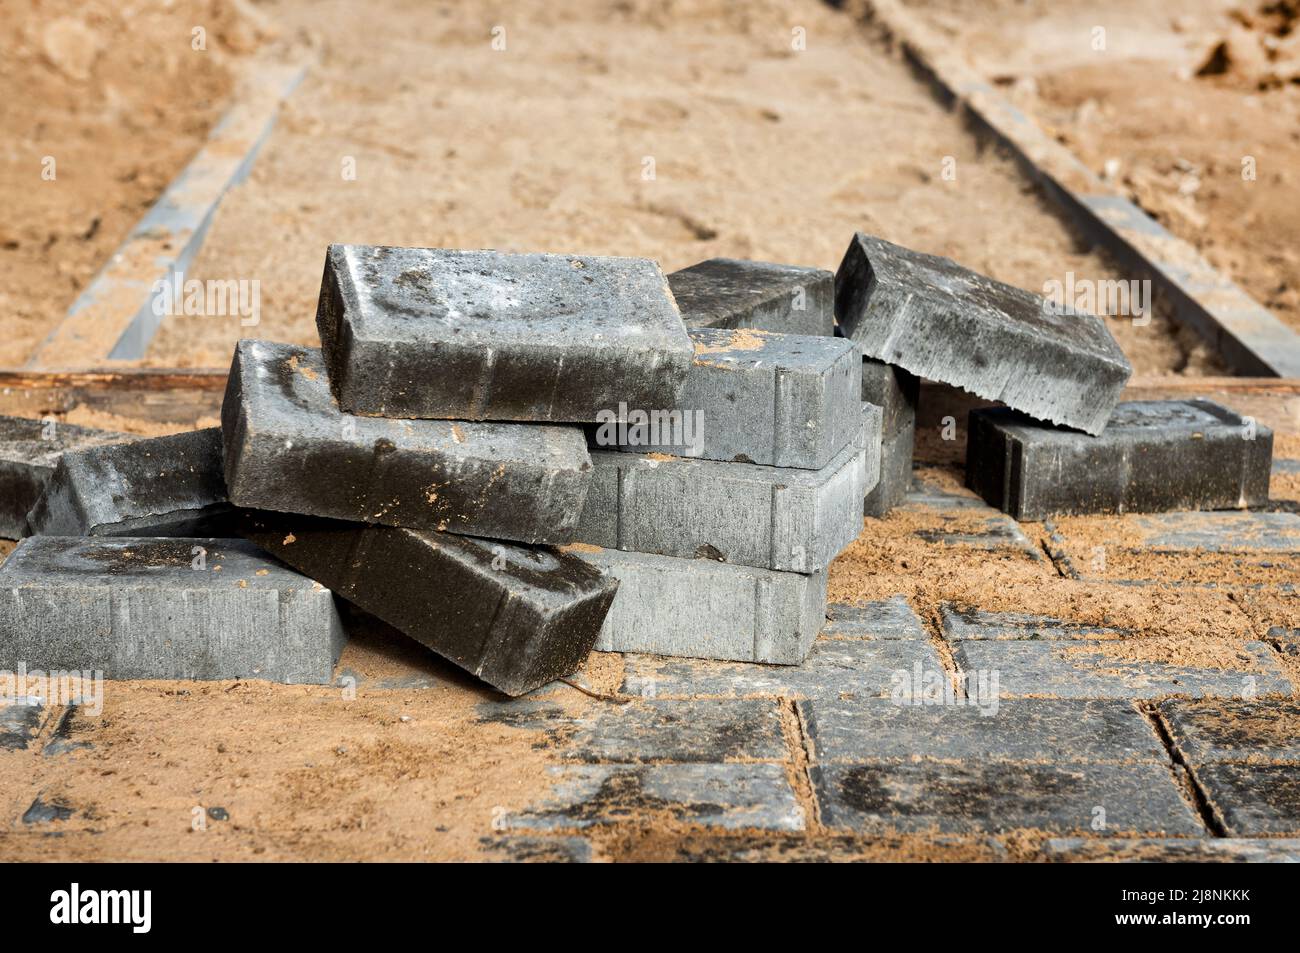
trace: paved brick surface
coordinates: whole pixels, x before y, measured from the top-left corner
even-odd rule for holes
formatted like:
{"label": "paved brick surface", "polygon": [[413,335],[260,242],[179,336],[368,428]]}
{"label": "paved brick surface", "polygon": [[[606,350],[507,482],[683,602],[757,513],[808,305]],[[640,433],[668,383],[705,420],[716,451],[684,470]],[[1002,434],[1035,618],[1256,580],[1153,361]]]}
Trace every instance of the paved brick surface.
{"label": "paved brick surface", "polygon": [[1016,551],[1036,560],[1045,558],[1037,545],[1027,537],[1016,521],[1003,514],[993,513],[976,520],[964,515],[950,529],[942,524],[934,528],[923,528],[915,531],[916,536],[928,542],[952,546],[963,546],[975,549],[991,551]]}
{"label": "paved brick surface", "polygon": [[619,592],[605,619],[595,646],[599,650],[794,665],[804,660],[825,619],[827,573],[805,574],[731,565],[707,559],[689,559],[583,546],[572,548],[573,554],[618,580]]}
{"label": "paved brick surface", "polygon": [[222,411],[225,474],[230,500],[241,506],[527,542],[567,543],[571,540],[590,485],[590,459],[581,427],[365,418],[341,414],[327,387],[325,369],[317,349],[245,339],[236,348]]}
{"label": "paved brick surface", "polygon": [[1205,399],[1119,403],[1100,437],[1056,428],[1002,407],[972,410],[968,429],[966,482],[991,504],[1021,520],[1040,520],[1052,515],[1230,509],[1259,506],[1267,503],[1273,435],[1269,428],[1250,426],[1234,411]]}
{"label": "paved brick surface", "polygon": [[1093,833],[1102,822],[1106,833],[1163,833],[1192,835],[1204,833],[1204,827],[1182,797],[1169,766],[1145,763],[1131,764],[941,763],[919,762],[815,765],[811,771],[822,821],[830,829],[866,831],[935,831],[943,833],[994,833],[1029,828],[1058,833]]}
{"label": "paved brick surface", "polygon": [[620,402],[650,410],[675,407],[694,352],[664,275],[650,259],[332,245],[327,253],[317,318],[331,388],[344,412],[393,417],[570,422],[597,422],[601,411],[616,411]]}
{"label": "paved brick surface", "polygon": [[924,758],[942,760],[1044,762],[1165,762],[1169,757],[1148,722],[1132,704],[1121,701],[1029,699],[1000,701],[994,709],[946,705],[901,705],[885,698],[860,698],[854,701],[816,700],[800,702],[804,723],[814,743],[814,760],[825,763]]}
{"label": "paved brick surface", "polygon": [[254,678],[291,683],[328,684],[346,637],[330,591],[284,566],[244,540],[112,537],[80,538],[42,536],[23,540],[0,568],[0,669],[15,673],[22,664],[29,671],[100,671],[108,679],[217,679]]}
{"label": "paved brick surface", "polygon": [[669,274],[667,279],[687,327],[746,328],[784,333],[830,336],[834,330],[834,274],[819,269],[747,260],[714,258]]}
{"label": "paved brick surface", "polygon": [[1115,861],[1178,863],[1300,863],[1300,839],[1155,838],[1051,838],[1043,845],[1042,852],[1045,859],[1056,862],[1082,862]]}
{"label": "paved brick surface", "polygon": [[506,694],[523,694],[573,672],[588,656],[616,591],[617,583],[577,557],[545,547],[530,547],[470,537],[285,514],[247,512],[241,531],[250,539],[282,561],[330,587],[341,596]]}
{"label": "paved brick surface", "polygon": [[924,255],[858,232],[852,240],[836,275],[835,314],[846,336],[862,345],[864,355],[896,365],[922,378],[950,384],[1024,412],[1035,418],[1100,434],[1132,370],[1101,318],[1087,313],[1048,308],[1041,298],[958,266],[948,259]]}
{"label": "paved brick surface", "polygon": [[1300,705],[1292,700],[1168,700],[1159,707],[1173,740],[1189,763],[1196,765],[1208,762],[1231,761],[1275,761],[1300,762]]}
{"label": "paved brick surface", "polygon": [[33,535],[76,536],[231,536],[233,525],[223,477],[221,429],[209,428],[161,437],[68,450],[62,455],[45,491],[28,516],[28,530]]}
{"label": "paved brick surface", "polygon": [[582,837],[561,835],[551,836],[508,835],[482,838],[481,843],[490,855],[490,862],[512,863],[592,863],[592,848],[590,843]]}
{"label": "paved brick surface", "polygon": [[933,645],[921,640],[818,639],[803,665],[794,668],[681,659],[658,659],[646,656],[628,656],[625,660],[625,675],[622,689],[626,694],[648,697],[735,697],[762,696],[800,698],[823,698],[888,696],[897,678],[909,678],[918,666],[925,672],[943,672],[943,665]]}
{"label": "paved brick surface", "polygon": [[26,749],[35,737],[48,713],[46,707],[37,699],[23,699],[7,700],[11,696],[6,696],[6,701],[0,704],[0,750],[19,750]]}
{"label": "paved brick surface", "polygon": [[56,421],[0,416],[0,538],[17,539],[24,535],[27,514],[39,499],[62,454],[71,449],[116,443],[138,439],[130,435],[61,423]]}
{"label": "paved brick surface", "polygon": [[550,830],[583,829],[636,817],[653,824],[656,818],[711,828],[732,830],[747,829],[794,831],[805,829],[805,816],[788,781],[783,764],[663,764],[636,766],[600,765],[562,765],[547,769],[553,785],[549,797],[522,811],[502,815],[501,824],[509,830]]}
{"label": "paved brick surface", "polygon": [[819,471],[604,451],[592,452],[593,478],[576,535],[577,542],[607,548],[687,558],[702,556],[730,563],[782,571],[813,572],[823,569],[861,533],[865,450],[850,444]]}
{"label": "paved brick surface", "polygon": [[1208,802],[1229,836],[1300,835],[1300,764],[1261,764],[1211,763],[1193,766],[1193,774],[1205,792]]}
{"label": "paved brick surface", "polygon": [[1051,640],[1117,638],[1131,634],[1128,629],[1089,625],[1023,612],[994,612],[944,603],[940,608],[945,637],[952,640],[974,639]]}
{"label": "paved brick surface", "polygon": [[1254,694],[1289,693],[1292,688],[1270,647],[1259,641],[1242,642],[1239,650],[1243,661],[1241,669],[1194,668],[1157,662],[1136,662],[1106,654],[1107,641],[1080,639],[1066,643],[1059,641],[968,640],[954,643],[953,653],[959,668],[970,673],[998,671],[1001,694],[1008,697],[1039,695],[1066,698],[1148,698],[1170,695],[1237,697]]}
{"label": "paved brick surface", "polygon": [[898,595],[888,599],[871,601],[861,604],[833,604],[826,606],[827,621],[824,628],[825,634],[832,637],[872,638],[881,639],[927,639],[927,634],[922,623],[905,596]]}
{"label": "paved brick surface", "polygon": [[711,460],[819,470],[859,434],[860,425],[850,410],[859,405],[862,362],[857,347],[845,339],[706,328],[689,331],[696,354],[675,410],[684,421],[677,431],[649,411],[630,408],[628,424],[621,433],[612,423],[595,429],[595,446],[639,453],[662,453]]}

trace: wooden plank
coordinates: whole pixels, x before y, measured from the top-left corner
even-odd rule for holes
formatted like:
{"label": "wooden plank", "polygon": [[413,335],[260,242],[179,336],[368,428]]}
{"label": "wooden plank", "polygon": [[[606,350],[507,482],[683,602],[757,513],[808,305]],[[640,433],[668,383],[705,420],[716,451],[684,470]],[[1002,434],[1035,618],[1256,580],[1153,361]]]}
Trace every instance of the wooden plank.
{"label": "wooden plank", "polygon": [[198,153],[139,222],[29,360],[27,367],[34,370],[99,367],[111,360],[140,360],[163,318],[154,308],[154,288],[160,280],[171,281],[195,260],[222,197],[247,176],[260,149],[273,128],[279,106],[305,76],[306,62],[257,61],[245,76],[235,100]]}
{"label": "wooden plank", "polygon": [[963,60],[952,44],[907,12],[894,0],[867,0],[868,15],[896,41],[912,65],[934,85],[946,103],[962,108],[978,127],[1015,155],[1026,171],[1087,237],[1106,248],[1134,278],[1149,280],[1176,320],[1198,331],[1231,367],[1245,374],[1300,378],[1300,336],[1208,263],[1191,244],[1173,235],[1080,162],[1068,149],[1047,135]]}

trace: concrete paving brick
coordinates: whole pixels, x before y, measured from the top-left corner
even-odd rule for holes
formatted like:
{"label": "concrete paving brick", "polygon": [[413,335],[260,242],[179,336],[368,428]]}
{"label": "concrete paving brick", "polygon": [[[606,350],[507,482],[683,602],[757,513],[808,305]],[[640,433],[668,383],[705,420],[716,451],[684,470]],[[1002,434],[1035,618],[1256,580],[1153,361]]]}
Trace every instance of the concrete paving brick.
{"label": "concrete paving brick", "polygon": [[1300,460],[1279,458],[1275,457],[1272,462],[1271,472],[1275,474],[1286,475],[1300,474]]}
{"label": "concrete paving brick", "polygon": [[740,565],[809,574],[823,569],[861,533],[866,451],[851,443],[819,471],[594,450],[592,482],[576,533],[576,541],[599,547],[688,558],[702,557]]}
{"label": "concrete paving brick", "polygon": [[925,640],[928,636],[922,623],[905,596],[897,595],[885,600],[870,601],[860,605],[846,604],[832,604],[827,606],[826,613],[828,620],[824,628],[825,634],[832,637]]}
{"label": "concrete paving brick", "polygon": [[953,492],[935,482],[919,478],[913,478],[911,489],[906,493],[904,507],[910,511],[917,512],[927,510],[983,510],[991,516],[999,512],[988,505],[979,497],[967,492]]}
{"label": "concrete paving brick", "polygon": [[29,534],[61,536],[224,537],[232,535],[231,507],[227,500],[223,474],[221,429],[209,428],[155,438],[69,450],[62,455],[45,491],[27,517]]}
{"label": "concrete paving brick", "polygon": [[1152,552],[1182,553],[1202,550],[1208,552],[1262,552],[1284,554],[1300,554],[1300,514],[1285,512],[1187,512],[1139,516],[1134,516],[1131,522],[1134,532],[1142,537],[1142,549]]}
{"label": "concrete paving brick", "polygon": [[798,834],[753,834],[719,835],[711,833],[705,836],[675,839],[670,859],[675,862],[706,863],[816,863],[908,862],[922,853],[928,861],[975,862],[1002,863],[1008,860],[1008,851],[993,837],[912,835],[864,837],[852,834],[830,835],[819,833],[814,837]]}
{"label": "concrete paving brick", "polygon": [[633,766],[601,765],[565,765],[548,768],[553,787],[549,797],[521,811],[503,815],[500,822],[509,830],[554,830],[579,829],[628,821],[649,825],[667,820],[710,828],[730,830],[747,829],[796,831],[805,829],[805,817],[781,764],[750,764],[664,764]]}
{"label": "concrete paving brick", "polygon": [[1096,862],[1100,861],[1170,863],[1300,863],[1300,839],[1150,838],[1051,838],[1041,847],[1044,859],[1053,862]]}
{"label": "concrete paving brick", "polygon": [[36,736],[48,714],[48,710],[39,698],[18,697],[10,693],[0,678],[0,686],[7,690],[0,698],[0,750],[25,750]]}
{"label": "concrete paving brick", "polygon": [[799,703],[805,725],[814,745],[813,760],[824,763],[917,759],[1032,762],[1124,763],[1138,761],[1167,762],[1168,756],[1148,722],[1132,703],[1121,701],[1044,699],[1002,700],[994,710],[967,705],[931,705],[899,704],[891,698],[861,698],[854,700],[810,700]]}
{"label": "concrete paving brick", "polygon": [[932,643],[913,640],[818,639],[803,664],[794,668],[682,659],[670,660],[634,655],[626,657],[622,692],[643,697],[770,697],[830,699],[889,696],[897,679],[910,679],[915,671],[944,673],[943,665]]}
{"label": "concrete paving brick", "polygon": [[1173,740],[1188,762],[1194,765],[1210,762],[1233,761],[1277,761],[1300,762],[1300,704],[1285,700],[1168,700],[1161,705],[1160,710]]}
{"label": "concrete paving brick", "polygon": [[882,434],[886,439],[907,431],[914,432],[917,404],[919,399],[920,379],[901,368],[864,356],[862,366],[861,399],[883,408]]}
{"label": "concrete paving brick", "polygon": [[1106,833],[1162,833],[1196,835],[1206,830],[1180,793],[1169,766],[1151,763],[1115,764],[962,763],[915,762],[815,765],[811,772],[823,824],[833,830],[854,830],[869,833],[892,831],[935,831],[941,833],[995,833],[1027,828],[1056,833],[1095,833],[1094,823],[1104,822]]}
{"label": "concrete paving brick", "polygon": [[1192,773],[1204,792],[1211,809],[1227,834],[1232,837],[1300,834],[1300,764],[1263,764],[1212,763],[1193,766]]}
{"label": "concrete paving brick", "polygon": [[0,670],[101,671],[107,679],[218,679],[253,678],[290,683],[328,684],[346,637],[330,591],[285,567],[244,540],[116,537],[80,538],[44,536],[24,539],[0,568]]}
{"label": "concrete paving brick", "polygon": [[1204,399],[1185,400],[1124,402],[1117,405],[1103,434],[1095,437],[1049,426],[1004,408],[975,409],[969,417],[966,469],[967,484],[992,505],[1021,520],[1040,520],[1053,515],[1231,509],[1267,504],[1273,436],[1269,428],[1250,426],[1236,412]]}
{"label": "concrete paving brick", "polygon": [[735,566],[706,559],[686,559],[579,545],[571,552],[619,581],[619,590],[595,644],[597,650],[793,665],[803,662],[825,619],[827,573],[805,574]]}
{"label": "concrete paving brick", "polygon": [[904,502],[912,485],[912,461],[914,446],[914,431],[909,428],[894,435],[884,437],[881,442],[879,474],[877,482],[864,498],[864,515],[880,519]]}
{"label": "concrete paving brick", "polygon": [[475,709],[481,721],[500,723],[519,728],[546,731],[559,758],[590,763],[721,763],[737,761],[782,761],[788,756],[778,702],[773,699],[705,699],[697,700],[638,700],[621,705],[599,704],[575,713],[541,701],[481,702]]}
{"label": "concrete paving brick", "polygon": [[880,407],[869,402],[861,402],[861,427],[856,437],[856,446],[863,452],[863,490],[868,499],[880,481],[882,465],[883,442],[881,438],[881,427],[882,411]]}
{"label": "concrete paving brick", "polygon": [[916,529],[913,534],[926,542],[951,546],[963,546],[981,550],[996,551],[1008,550],[1022,553],[1036,560],[1045,558],[1037,545],[1027,537],[1016,521],[1003,514],[991,510],[979,526],[970,518],[961,519],[959,528],[947,529],[942,524],[938,527]]}
{"label": "concrete paving brick", "polygon": [[592,863],[592,846],[586,839],[576,836],[542,836],[514,835],[482,838],[480,843],[490,855],[489,862],[516,863]]}
{"label": "concrete paving brick", "polygon": [[1120,638],[1131,634],[1130,630],[1118,627],[1090,625],[1022,612],[994,612],[944,603],[939,606],[945,637],[952,640],[977,639],[1048,640]]}
{"label": "concrete paving brick", "polygon": [[242,506],[533,543],[570,541],[587,494],[591,466],[581,428],[514,424],[362,418],[340,413],[329,393],[319,350],[245,339],[237,346],[222,412],[226,477],[231,501]]}
{"label": "concrete paving brick", "polygon": [[860,233],[854,235],[835,279],[836,316],[847,337],[862,345],[864,355],[900,367],[919,377],[960,387],[978,396],[1001,402],[1034,418],[1100,434],[1133,370],[1101,318],[1089,313],[1050,307],[1041,297],[964,269],[948,259],[921,254]]}
{"label": "concrete paving brick", "polygon": [[1231,669],[1185,667],[1158,662],[1133,662],[1106,653],[1106,645],[1114,645],[1113,641],[1079,639],[1071,641],[968,640],[954,643],[953,654],[959,668],[966,672],[998,671],[1000,689],[1004,697],[1041,696],[1067,698],[1149,698],[1167,695],[1234,697],[1255,694],[1291,693],[1292,687],[1268,645],[1250,640],[1240,644],[1241,668]]}
{"label": "concrete paving brick", "polygon": [[27,515],[42,494],[62,454],[69,450],[122,442],[139,439],[131,435],[65,424],[54,420],[38,420],[0,415],[0,538],[19,539],[24,535]]}
{"label": "concrete paving brick", "polygon": [[316,319],[332,390],[343,412],[387,417],[596,423],[602,410],[616,411],[620,403],[648,409],[675,408],[694,353],[669,285],[656,263],[648,259],[367,246],[334,244],[327,253]]}
{"label": "concrete paving brick", "polygon": [[596,428],[594,446],[638,453],[665,453],[702,459],[820,470],[859,433],[861,423],[845,409],[858,406],[862,363],[856,346],[845,339],[706,328],[689,331],[696,354],[678,403],[664,413],[631,407],[625,427],[611,421]]}
{"label": "concrete paving brick", "polygon": [[617,589],[617,581],[575,557],[546,547],[528,547],[469,537],[266,512],[244,514],[243,534],[287,564],[330,587],[341,596],[509,696],[523,694],[573,672],[588,656]]}
{"label": "concrete paving brick", "polygon": [[793,334],[831,336],[834,332],[834,274],[820,269],[746,260],[714,258],[669,274],[667,279],[687,327],[744,328]]}

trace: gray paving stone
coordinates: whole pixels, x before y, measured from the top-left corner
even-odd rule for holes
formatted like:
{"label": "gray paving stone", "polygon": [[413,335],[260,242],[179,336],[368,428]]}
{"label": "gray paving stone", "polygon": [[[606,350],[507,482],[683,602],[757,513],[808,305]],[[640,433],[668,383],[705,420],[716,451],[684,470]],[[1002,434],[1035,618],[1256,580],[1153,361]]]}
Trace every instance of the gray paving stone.
{"label": "gray paving stone", "polygon": [[479,841],[491,856],[491,862],[514,863],[592,863],[592,847],[588,841],[579,836],[541,836],[515,835],[513,836],[485,837]]}
{"label": "gray paving stone", "polygon": [[890,831],[933,831],[941,833],[995,833],[1027,828],[1056,833],[1093,833],[1096,822],[1104,822],[1106,833],[1162,833],[1196,835],[1206,831],[1178,790],[1169,766],[1154,764],[1050,764],[997,762],[950,764],[924,762],[814,765],[811,772],[823,824],[833,830],[855,830],[870,833]]}
{"label": "gray paving stone", "polygon": [[914,430],[906,429],[896,435],[884,437],[881,442],[879,476],[877,481],[864,498],[864,515],[880,519],[904,502],[912,483],[912,461],[914,446]]}
{"label": "gray paving stone", "polygon": [[607,548],[688,558],[703,557],[729,563],[781,571],[814,572],[823,569],[861,533],[866,451],[851,443],[819,471],[604,451],[592,451],[592,482],[577,530],[576,542]]}
{"label": "gray paving stone", "polygon": [[290,683],[328,684],[346,637],[330,591],[274,561],[245,540],[117,537],[77,538],[44,536],[23,540],[0,568],[0,669],[14,672],[21,663],[29,671],[100,671],[107,679],[219,679],[254,678]]}
{"label": "gray paving stone", "polygon": [[222,470],[222,437],[218,427],[154,438],[69,450],[62,455],[45,491],[26,518],[30,535],[81,536],[193,537],[197,536],[226,537],[234,533]]}
{"label": "gray paving stone", "polygon": [[952,546],[961,546],[990,551],[1011,550],[1021,552],[1036,560],[1044,558],[1038,546],[1027,537],[1016,521],[1003,514],[991,510],[980,525],[973,525],[972,517],[963,515],[957,528],[949,529],[941,526],[915,530],[914,535],[930,543]]}
{"label": "gray paving stone", "polygon": [[969,417],[966,470],[968,485],[991,504],[1021,520],[1040,520],[1053,515],[1231,509],[1267,504],[1273,434],[1267,427],[1250,428],[1238,414],[1207,399],[1125,402],[1117,405],[1102,435],[1095,437],[1046,425],[1006,408],[975,409]]}
{"label": "gray paving stone", "polygon": [[1044,859],[1054,862],[1093,862],[1102,861],[1168,863],[1190,862],[1203,863],[1300,863],[1300,839],[1150,838],[1050,838],[1041,849]]}
{"label": "gray paving stone", "polygon": [[721,763],[737,761],[782,761],[788,756],[778,701],[771,699],[704,699],[696,700],[638,700],[625,704],[601,703],[574,714],[551,704],[526,700],[506,703],[482,703],[475,709],[481,720],[547,732],[559,757],[590,763]]}
{"label": "gray paving stone", "polygon": [[555,830],[578,829],[623,822],[651,825],[668,820],[710,828],[794,831],[805,829],[805,818],[781,764],[664,764],[633,766],[603,765],[561,765],[547,769],[553,785],[550,796],[526,809],[502,816],[501,823],[509,830]]}
{"label": "gray paving stone", "polygon": [[803,662],[825,619],[827,573],[804,574],[730,565],[707,559],[687,559],[583,546],[572,548],[573,554],[617,579],[620,587],[595,645],[598,650],[793,665]]}
{"label": "gray paving stone", "polygon": [[1263,552],[1285,554],[1300,554],[1300,514],[1285,512],[1188,512],[1134,516],[1131,522],[1136,531],[1144,536],[1143,549],[1147,551],[1179,553],[1200,550],[1211,552]]}
{"label": "gray paving stone", "polygon": [[919,398],[920,380],[902,368],[866,357],[863,357],[861,399],[883,408],[882,433],[886,439],[905,432],[914,432],[917,405]]}
{"label": "gray paving stone", "polygon": [[1193,766],[1193,775],[1204,791],[1210,806],[1227,834],[1231,837],[1300,834],[1300,764],[1263,764],[1211,763]]}
{"label": "gray paving stone", "polygon": [[945,637],[952,640],[976,639],[1053,640],[1120,638],[1131,634],[1130,630],[1118,627],[1090,625],[1022,612],[994,612],[944,603],[939,606]]}
{"label": "gray paving stone", "polygon": [[21,817],[21,823],[28,826],[66,821],[70,819],[76,811],[71,807],[53,800],[47,800],[39,794]]}
{"label": "gray paving stone", "polygon": [[819,470],[859,434],[860,422],[847,409],[858,406],[862,363],[856,345],[839,338],[706,328],[689,331],[696,354],[678,403],[672,409],[628,408],[624,425],[613,419],[597,427],[593,446],[639,453],[665,453],[702,459]]}
{"label": "gray paving stone", "polygon": [[38,420],[0,415],[0,538],[19,539],[24,535],[27,514],[40,497],[61,456],[68,450],[128,441],[138,439],[131,435],[70,425],[51,420]]}
{"label": "gray paving stone", "polygon": [[807,836],[800,834],[751,834],[709,835],[674,839],[670,860],[695,863],[866,863],[907,862],[922,854],[930,861],[977,862],[1001,863],[1009,860],[1005,847],[994,838],[945,835],[860,836],[852,834]]}
{"label": "gray paving stone", "polygon": [[1272,462],[1271,472],[1277,474],[1300,474],[1300,460],[1279,458],[1274,458]]}
{"label": "gray paving stone", "polygon": [[1162,704],[1160,710],[1169,728],[1170,734],[1187,761],[1194,765],[1210,762],[1233,761],[1277,761],[1300,762],[1300,704],[1287,700],[1203,700],[1197,701],[1169,700]]}
{"label": "gray paving stone", "polygon": [[880,480],[882,467],[883,442],[881,438],[881,427],[882,411],[879,406],[866,402],[861,402],[861,427],[856,437],[856,445],[863,453],[863,490],[868,500]]}
{"label": "gray paving stone", "polygon": [[[11,694],[4,683],[4,679],[0,677],[0,684],[5,690],[0,696],[0,750],[25,750],[39,731],[48,712],[40,699]],[[15,677],[10,672],[9,677]]]}
{"label": "gray paving stone", "polygon": [[905,496],[905,507],[911,511],[934,510],[983,510],[992,516],[998,512],[977,496],[967,493],[955,493],[948,490],[934,482],[914,477],[912,486]]}
{"label": "gray paving stone", "polygon": [[746,260],[714,258],[669,274],[667,279],[685,322],[689,327],[744,328],[795,334],[829,336],[834,333],[834,274],[820,269]]}
{"label": "gray paving stone", "polygon": [[657,410],[675,407],[694,352],[668,284],[656,263],[648,259],[367,246],[334,244],[328,250],[316,318],[332,390],[344,412],[388,417],[597,423],[599,412],[626,405]]}
{"label": "gray paving stone", "polygon": [[1062,641],[965,640],[954,643],[953,653],[960,670],[971,672],[998,672],[1000,689],[1004,697],[1038,696],[1068,698],[1149,698],[1167,695],[1234,697],[1252,694],[1290,693],[1292,688],[1270,648],[1262,642],[1251,641],[1241,644],[1241,669],[1193,668],[1157,662],[1133,662],[1106,654],[1107,641],[1079,639],[1068,642]]}
{"label": "gray paving stone", "polygon": [[859,638],[925,640],[928,635],[922,623],[905,596],[897,595],[885,600],[870,601],[860,605],[848,604],[832,604],[827,606],[826,614],[828,619],[823,631],[829,636]]}
{"label": "gray paving stone", "polygon": [[507,695],[520,695],[573,672],[589,655],[618,583],[576,557],[544,547],[528,547],[469,537],[272,513],[247,513],[243,533],[280,560],[327,585],[337,593]]}
{"label": "gray paving stone", "polygon": [[822,763],[928,759],[977,761],[1121,763],[1139,761],[1166,762],[1169,757],[1146,719],[1131,703],[1120,701],[1044,699],[1015,699],[998,702],[996,706],[900,704],[890,698],[860,698],[856,700],[812,700],[800,702],[804,723],[814,743],[814,760]]}
{"label": "gray paving stone", "polygon": [[1038,296],[982,276],[946,259],[914,252],[858,232],[852,240],[836,276],[836,316],[847,337],[861,344],[864,355],[901,367],[920,377],[960,387],[982,398],[999,401],[1030,416],[1097,434],[1102,431],[1133,370],[1102,320],[1093,314],[1052,307]]}
{"label": "gray paving stone", "polygon": [[924,672],[944,672],[942,661],[929,641],[903,640],[818,639],[803,664],[795,668],[694,660],[672,660],[641,656],[626,656],[623,693],[645,697],[752,697],[757,696],[799,698],[888,697],[898,679],[910,679],[918,668]]}
{"label": "gray paving stone", "polygon": [[364,418],[341,414],[329,392],[319,350],[245,339],[237,346],[222,412],[226,477],[231,501],[242,506],[533,543],[570,541],[586,497],[591,474],[585,438],[580,428],[513,424]]}

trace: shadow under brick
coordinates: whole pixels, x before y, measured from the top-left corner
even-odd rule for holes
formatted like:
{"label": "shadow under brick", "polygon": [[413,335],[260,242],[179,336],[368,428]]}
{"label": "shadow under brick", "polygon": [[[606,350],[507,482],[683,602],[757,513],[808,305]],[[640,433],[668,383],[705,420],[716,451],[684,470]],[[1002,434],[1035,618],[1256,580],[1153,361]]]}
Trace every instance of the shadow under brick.
{"label": "shadow under brick", "polygon": [[814,746],[813,760],[821,763],[923,758],[942,760],[1033,762],[1120,763],[1139,761],[1166,762],[1168,755],[1145,718],[1131,703],[1121,701],[1034,699],[1001,701],[991,715],[975,707],[898,705],[892,699],[860,699],[856,701],[806,701],[799,704]]}
{"label": "shadow under brick", "polygon": [[1300,706],[1293,701],[1271,700],[1170,700],[1161,705],[1160,710],[1169,727],[1170,734],[1187,761],[1194,765],[1209,762],[1240,761],[1262,762],[1275,761],[1300,762]]}
{"label": "shadow under brick", "polygon": [[832,604],[827,606],[826,612],[828,620],[822,632],[828,636],[861,638],[922,640],[927,638],[926,629],[904,595],[896,595],[888,599],[873,601],[861,605],[845,604]]}
{"label": "shadow under brick", "polygon": [[1209,804],[1230,836],[1300,834],[1300,764],[1257,764],[1214,763],[1193,766],[1193,775],[1205,792]]}
{"label": "shadow under brick", "polygon": [[1169,767],[1155,764],[1124,765],[969,763],[956,765],[931,762],[816,765],[811,772],[823,822],[827,827],[872,833],[892,831],[935,831],[941,833],[994,833],[1026,828],[1058,833],[1093,832],[1095,822],[1104,822],[1106,831],[1143,833],[1202,834],[1203,826],[1179,792]]}
{"label": "shadow under brick", "polygon": [[1044,859],[1054,862],[1093,862],[1106,861],[1152,863],[1190,862],[1201,863],[1300,863],[1300,839],[1151,838],[1052,838],[1041,848]]}
{"label": "shadow under brick", "polygon": [[1137,662],[1109,655],[1104,649],[1113,642],[1080,639],[1071,642],[963,640],[954,643],[954,659],[963,673],[998,672],[1000,693],[1005,697],[1039,696],[1065,698],[1150,698],[1171,695],[1233,697],[1254,694],[1288,693],[1293,689],[1270,648],[1264,642],[1250,641],[1241,643],[1242,669],[1223,669],[1176,666],[1161,662]]}
{"label": "shadow under brick", "polygon": [[547,769],[553,783],[550,796],[526,809],[504,816],[503,823],[511,830],[551,830],[580,829],[618,822],[650,827],[665,820],[722,829],[804,830],[805,818],[781,764],[664,764],[632,767],[608,765],[563,765]]}
{"label": "shadow under brick", "polygon": [[645,697],[669,696],[686,697],[735,697],[758,696],[812,698],[865,697],[888,695],[896,672],[910,673],[918,663],[925,671],[943,671],[943,664],[930,642],[910,640],[820,639],[815,642],[804,664],[798,667],[772,666],[679,659],[664,659],[648,656],[626,656],[623,693]]}

